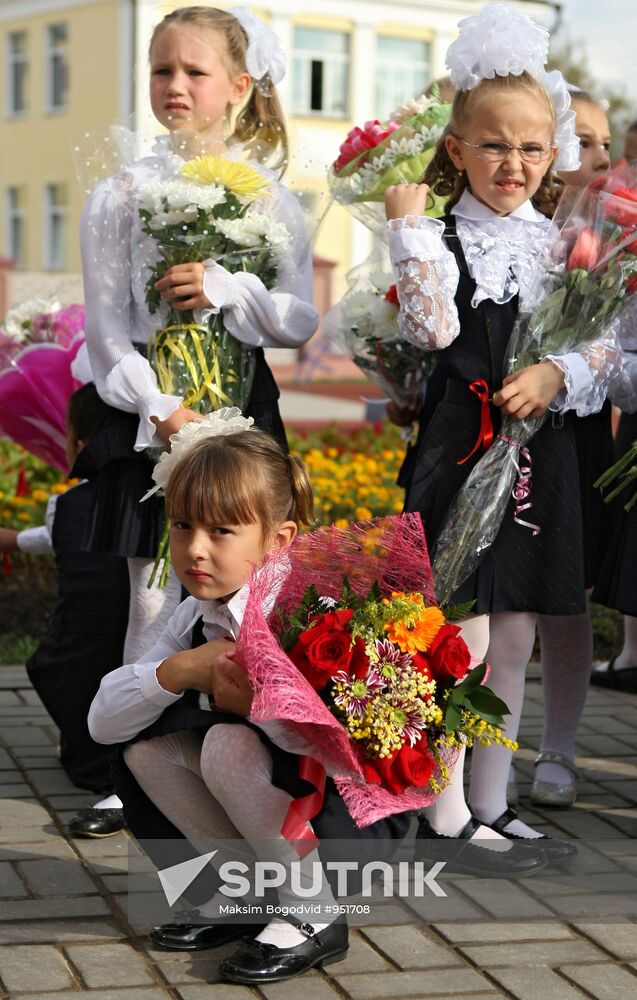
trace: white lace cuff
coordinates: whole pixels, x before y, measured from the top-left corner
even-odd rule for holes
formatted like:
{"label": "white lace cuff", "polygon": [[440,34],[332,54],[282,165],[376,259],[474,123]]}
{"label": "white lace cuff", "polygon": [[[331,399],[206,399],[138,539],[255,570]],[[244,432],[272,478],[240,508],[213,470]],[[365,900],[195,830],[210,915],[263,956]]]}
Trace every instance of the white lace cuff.
{"label": "white lace cuff", "polygon": [[201,321],[205,323],[209,316],[218,314],[223,307],[231,307],[236,304],[238,295],[238,283],[235,275],[231,273],[212,259],[204,260],[203,293],[212,305],[201,310]]}
{"label": "white lace cuff", "polygon": [[443,244],[444,223],[440,220],[434,219],[424,216],[413,216],[409,215],[402,218],[389,220],[387,224],[387,231],[391,261],[395,264],[407,259],[414,259],[436,261],[444,255],[446,249]]}
{"label": "white lace cuff", "polygon": [[45,524],[40,526],[31,528],[20,531],[17,535],[16,543],[19,550],[26,553],[38,555],[51,554],[53,550],[51,537],[48,529]]}
{"label": "white lace cuff", "polygon": [[585,416],[599,410],[603,402],[591,399],[593,384],[593,379],[591,371],[584,357],[577,352],[557,356],[549,355],[540,360],[545,361],[552,361],[564,374],[565,386],[558,394],[550,405],[549,410],[555,412],[562,412],[572,409],[580,416]]}
{"label": "white lace cuff", "polygon": [[140,397],[138,401],[138,411],[140,419],[140,423],[135,445],[135,450],[140,451],[150,447],[162,446],[163,442],[157,433],[157,429],[150,417],[154,417],[163,422],[178,408],[183,405],[183,398],[164,394],[158,390]]}

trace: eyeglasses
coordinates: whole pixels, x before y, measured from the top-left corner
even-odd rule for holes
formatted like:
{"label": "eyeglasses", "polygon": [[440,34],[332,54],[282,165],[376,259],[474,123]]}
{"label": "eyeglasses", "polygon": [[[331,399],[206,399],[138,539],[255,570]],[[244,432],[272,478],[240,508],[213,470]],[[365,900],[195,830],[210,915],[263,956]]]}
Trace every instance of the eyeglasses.
{"label": "eyeglasses", "polygon": [[557,147],[547,142],[526,142],[516,147],[504,142],[493,142],[478,144],[472,144],[458,137],[460,142],[475,150],[478,159],[488,162],[499,162],[504,160],[514,151],[518,152],[521,159],[527,163],[538,164],[550,157],[552,151]]}

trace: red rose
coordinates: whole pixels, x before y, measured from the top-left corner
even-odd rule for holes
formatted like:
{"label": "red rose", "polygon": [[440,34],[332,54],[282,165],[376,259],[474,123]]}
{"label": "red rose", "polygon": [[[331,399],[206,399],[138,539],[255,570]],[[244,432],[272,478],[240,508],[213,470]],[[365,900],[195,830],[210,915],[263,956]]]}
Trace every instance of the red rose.
{"label": "red rose", "polygon": [[446,624],[441,627],[427,652],[427,658],[430,671],[433,678],[438,681],[451,677],[457,679],[463,678],[469,670],[471,659],[471,654],[464,639],[460,635],[461,630],[457,625]]}
{"label": "red rose", "polygon": [[631,275],[626,281],[626,290],[628,295],[633,295],[637,290],[637,275]]}
{"label": "red rose", "polygon": [[316,690],[323,688],[337,671],[342,670],[349,672],[353,654],[351,646],[352,640],[348,625],[354,611],[350,609],[329,612],[313,619],[316,624],[300,634],[295,645],[288,652],[289,657]]}
{"label": "red rose", "polygon": [[398,794],[413,786],[424,788],[427,784],[434,770],[435,761],[428,748],[426,739],[424,735],[412,748],[407,743],[391,757],[376,759],[372,762],[368,761],[363,764],[363,769],[366,780],[371,784],[377,784],[394,794]]}
{"label": "red rose", "polygon": [[389,288],[385,294],[384,298],[389,302],[394,305],[399,306],[399,302],[397,292],[396,284],[392,284]]}
{"label": "red rose", "polygon": [[570,271],[577,268],[589,270],[596,264],[599,257],[600,242],[598,237],[593,230],[588,227],[583,227],[578,236],[568,259],[567,268]]}
{"label": "red rose", "polygon": [[625,187],[620,187],[615,190],[604,206],[604,215],[610,220],[615,222],[621,226],[633,226],[637,224],[637,192]]}

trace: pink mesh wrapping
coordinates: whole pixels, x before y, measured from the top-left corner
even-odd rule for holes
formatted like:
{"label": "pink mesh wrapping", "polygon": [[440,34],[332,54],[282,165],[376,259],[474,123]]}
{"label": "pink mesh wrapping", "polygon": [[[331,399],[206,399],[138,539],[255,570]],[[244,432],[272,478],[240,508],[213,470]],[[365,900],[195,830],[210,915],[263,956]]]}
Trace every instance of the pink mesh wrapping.
{"label": "pink mesh wrapping", "polygon": [[[307,587],[313,584],[321,596],[340,598],[344,575],[356,593],[365,596],[376,580],[385,595],[393,591],[422,592],[428,605],[435,602],[431,570],[420,515],[406,514],[356,524],[344,529],[331,526],[300,536],[284,555],[269,558],[252,580],[237,648],[237,659],[247,671],[255,692],[250,720],[260,722],[277,721],[291,738],[311,745],[311,753],[333,778],[355,822],[360,828],[392,814],[429,805],[437,795],[429,787],[408,789],[398,796],[363,780],[360,755],[342,726],[279,645],[276,636],[280,626],[276,609],[287,613],[298,605]],[[458,753],[446,752],[444,762],[452,769]]]}

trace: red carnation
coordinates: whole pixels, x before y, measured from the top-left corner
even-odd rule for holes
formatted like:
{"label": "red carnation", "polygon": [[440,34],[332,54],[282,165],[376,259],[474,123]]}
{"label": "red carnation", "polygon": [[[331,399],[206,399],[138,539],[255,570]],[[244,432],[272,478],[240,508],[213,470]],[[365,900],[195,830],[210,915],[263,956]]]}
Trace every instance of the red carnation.
{"label": "red carnation", "polygon": [[389,302],[394,305],[399,306],[399,300],[398,298],[396,284],[392,284],[389,288],[385,294],[384,298]]}

